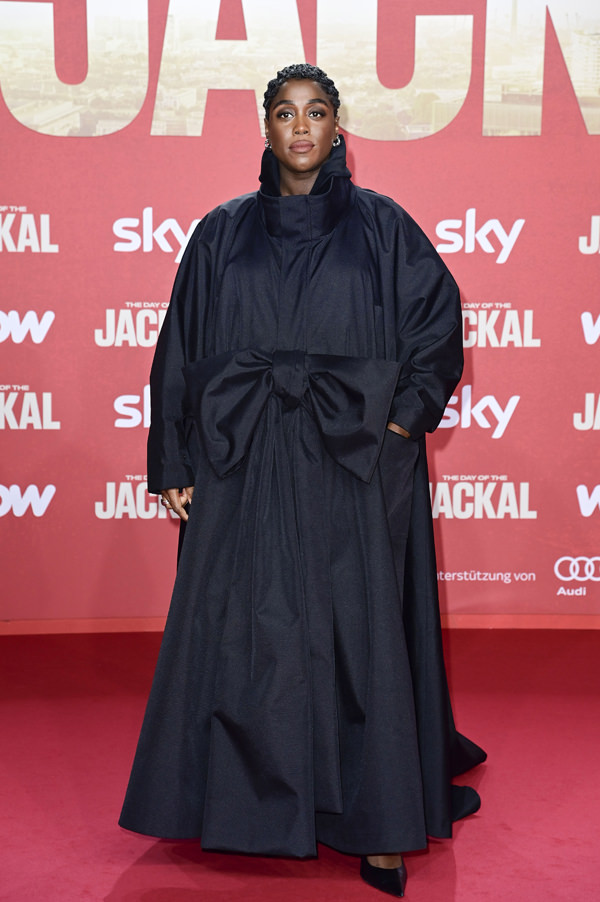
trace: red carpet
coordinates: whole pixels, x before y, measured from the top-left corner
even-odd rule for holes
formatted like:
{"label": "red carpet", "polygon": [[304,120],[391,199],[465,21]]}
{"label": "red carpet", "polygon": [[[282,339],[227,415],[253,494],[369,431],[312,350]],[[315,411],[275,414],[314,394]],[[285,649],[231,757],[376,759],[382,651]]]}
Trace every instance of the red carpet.
{"label": "red carpet", "polygon": [[[126,833],[116,825],[159,642],[157,634],[0,637],[1,708],[0,759],[1,847],[0,900],[11,902],[98,902],[225,902],[238,899],[247,902],[383,902],[386,897],[360,882],[356,861],[322,847],[318,860],[303,862],[202,853],[196,843],[158,841]],[[433,842],[426,853],[408,855],[407,902],[482,902],[492,900],[584,902],[600,899],[600,634],[596,631],[456,631],[446,635],[448,665],[458,727],[487,749],[490,760],[471,777],[484,798],[481,812],[456,827],[454,841]]]}

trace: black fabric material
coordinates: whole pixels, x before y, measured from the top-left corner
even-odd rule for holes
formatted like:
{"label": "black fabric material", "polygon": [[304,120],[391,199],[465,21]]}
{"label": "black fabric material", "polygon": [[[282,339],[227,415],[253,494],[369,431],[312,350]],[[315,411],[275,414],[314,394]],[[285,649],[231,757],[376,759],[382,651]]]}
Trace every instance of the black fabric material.
{"label": "black fabric material", "polygon": [[[395,202],[351,184],[343,142],[324,165],[310,196],[279,197],[277,163],[268,151],[263,157],[260,192],[232,200],[208,214],[194,233],[180,267],[152,369],[152,420],[147,451],[150,491],[195,484],[195,492],[182,544],[172,603],[120,823],[137,832],[172,838],[200,837],[205,848],[303,857],[315,854],[317,840],[354,855],[395,852],[425,847],[427,835],[449,837],[453,818],[474,810],[477,793],[452,792],[451,778],[484,759],[484,752],[455,731],[442,656],[431,516],[423,431],[435,429],[462,368],[461,318],[457,286],[424,234]],[[411,441],[385,429],[388,417],[412,432]]]}

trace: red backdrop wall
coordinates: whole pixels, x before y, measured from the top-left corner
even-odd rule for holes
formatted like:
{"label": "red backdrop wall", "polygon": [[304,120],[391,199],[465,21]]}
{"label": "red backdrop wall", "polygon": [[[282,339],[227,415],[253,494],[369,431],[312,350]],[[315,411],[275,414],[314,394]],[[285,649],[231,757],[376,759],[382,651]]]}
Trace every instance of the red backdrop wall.
{"label": "red backdrop wall", "polygon": [[166,612],[173,578],[177,528],[144,487],[149,365],[182,248],[195,221],[220,201],[256,188],[262,141],[259,107],[265,82],[283,65],[305,59],[326,69],[341,89],[342,115],[355,182],[396,198],[420,223],[457,277],[464,301],[465,376],[429,446],[442,608],[450,624],[597,625],[600,621],[600,366],[600,185],[600,10],[589,0],[466,0],[456,5],[433,0],[276,0],[169,0],[0,2],[0,441],[0,525],[3,557],[1,613],[4,631],[145,627],[158,625]]}

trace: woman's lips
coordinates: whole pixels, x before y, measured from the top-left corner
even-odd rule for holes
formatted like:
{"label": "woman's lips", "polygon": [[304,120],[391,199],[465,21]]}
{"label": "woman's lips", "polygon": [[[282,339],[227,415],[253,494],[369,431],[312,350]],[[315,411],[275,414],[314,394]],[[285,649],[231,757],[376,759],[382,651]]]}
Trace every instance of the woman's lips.
{"label": "woman's lips", "polygon": [[310,151],[314,146],[311,142],[305,141],[299,141],[293,143],[289,148],[294,152],[301,153],[305,153]]}

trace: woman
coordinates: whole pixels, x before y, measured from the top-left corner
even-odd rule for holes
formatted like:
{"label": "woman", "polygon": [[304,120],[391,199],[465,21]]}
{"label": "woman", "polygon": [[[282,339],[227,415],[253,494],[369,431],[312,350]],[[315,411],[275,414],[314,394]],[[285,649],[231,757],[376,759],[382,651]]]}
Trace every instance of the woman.
{"label": "woman", "polygon": [[172,604],[120,824],[138,832],[172,838],[201,837],[205,849],[303,857],[316,854],[317,841],[361,858],[361,876],[373,886],[400,897],[407,879],[401,852],[426,847],[427,835],[450,837],[452,820],[478,809],[478,795],[467,787],[451,787],[451,777],[485,759],[482,751],[455,731],[448,697],[441,645],[424,434],[436,427],[462,369],[460,304],[456,284],[422,232],[394,201],[352,185],[339,130],[339,95],[332,81],[318,68],[302,64],[281,70],[265,91],[265,148],[258,192],[235,199],[208,213],[193,235],[181,265],[152,368],[152,423],[149,438],[149,488],[186,522]]}

